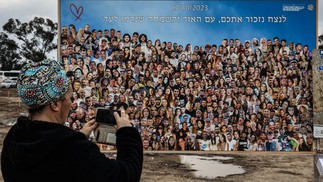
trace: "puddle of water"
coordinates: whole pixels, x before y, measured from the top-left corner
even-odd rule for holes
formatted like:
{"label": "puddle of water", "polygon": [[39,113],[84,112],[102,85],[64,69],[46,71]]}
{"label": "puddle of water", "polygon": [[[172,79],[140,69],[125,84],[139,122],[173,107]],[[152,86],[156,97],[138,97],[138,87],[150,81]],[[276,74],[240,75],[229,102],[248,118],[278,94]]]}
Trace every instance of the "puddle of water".
{"label": "puddle of water", "polygon": [[189,165],[192,169],[197,171],[193,172],[196,177],[200,178],[213,179],[219,177],[225,177],[225,176],[237,174],[241,174],[245,173],[245,171],[241,166],[237,166],[232,164],[224,164],[219,161],[223,160],[227,160],[232,159],[232,157],[228,157],[214,156],[210,157],[198,156],[184,155],[180,155],[181,161],[184,164]]}
{"label": "puddle of water", "polygon": [[5,119],[1,121],[0,122],[1,123],[6,126],[12,126],[16,123],[17,119],[18,118],[13,118],[9,119]]}

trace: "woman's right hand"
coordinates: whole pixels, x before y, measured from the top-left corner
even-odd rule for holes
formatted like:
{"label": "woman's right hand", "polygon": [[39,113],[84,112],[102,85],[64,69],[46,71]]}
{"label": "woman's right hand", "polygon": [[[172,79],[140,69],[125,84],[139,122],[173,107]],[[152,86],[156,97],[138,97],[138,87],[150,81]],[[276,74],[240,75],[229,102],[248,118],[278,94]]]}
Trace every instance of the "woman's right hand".
{"label": "woman's right hand", "polygon": [[129,120],[129,116],[128,116],[123,108],[120,109],[121,112],[121,116],[118,116],[120,115],[116,112],[114,112],[114,116],[116,120],[117,125],[117,129],[119,129],[123,127],[132,127],[132,125],[130,121]]}

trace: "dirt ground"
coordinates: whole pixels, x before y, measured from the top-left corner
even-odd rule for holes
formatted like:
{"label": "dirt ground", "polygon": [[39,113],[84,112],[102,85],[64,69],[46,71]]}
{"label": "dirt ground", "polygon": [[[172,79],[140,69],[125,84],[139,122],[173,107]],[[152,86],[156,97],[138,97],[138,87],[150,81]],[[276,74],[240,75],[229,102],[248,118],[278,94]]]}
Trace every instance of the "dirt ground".
{"label": "dirt ground", "polygon": [[[232,157],[232,159],[223,161],[221,162],[242,166],[246,172],[244,174],[234,175],[208,180],[195,178],[192,173],[192,170],[186,166],[177,161],[178,156],[175,154],[147,154],[146,152],[145,157],[144,168],[142,177],[142,181],[146,182],[151,181],[159,182],[166,181],[188,182],[217,181],[221,181],[225,182],[234,181],[291,181],[295,182],[314,181],[314,169],[313,156],[306,154],[281,154],[259,153],[237,153],[233,154],[225,153],[207,153],[191,154],[189,155],[218,156]],[[156,160],[149,160],[152,155]]]}
{"label": "dirt ground", "polygon": [[0,88],[0,119],[1,119],[0,123],[5,124],[15,120],[12,118],[16,118],[18,117],[20,113],[26,112],[27,110],[26,105],[25,107],[23,103],[21,103],[17,92],[15,88],[5,89],[7,88]]}
{"label": "dirt ground", "polygon": [[[145,152],[144,157],[144,164],[141,182],[162,182],[166,181],[171,182],[186,182],[221,181],[225,182],[234,181],[257,181],[261,182],[266,181],[289,181],[298,182],[317,181],[314,177],[314,153],[277,153],[259,152],[255,153],[245,152],[226,153],[212,152],[201,152],[197,153],[191,152],[181,153],[151,152]],[[232,157],[232,159],[220,161],[225,164],[231,164],[240,166],[245,170],[245,174],[234,175],[230,175],[226,177],[221,177],[214,179],[206,179],[196,178],[193,174],[194,171],[188,166],[180,162],[179,154],[190,155],[215,156]],[[2,150],[3,139],[10,128],[10,125],[20,113],[26,112],[26,107],[19,103],[19,99],[17,97],[17,93],[15,89],[0,89],[0,149]],[[113,156],[114,152],[107,152],[107,156]],[[0,172],[0,181],[3,181],[2,175]]]}

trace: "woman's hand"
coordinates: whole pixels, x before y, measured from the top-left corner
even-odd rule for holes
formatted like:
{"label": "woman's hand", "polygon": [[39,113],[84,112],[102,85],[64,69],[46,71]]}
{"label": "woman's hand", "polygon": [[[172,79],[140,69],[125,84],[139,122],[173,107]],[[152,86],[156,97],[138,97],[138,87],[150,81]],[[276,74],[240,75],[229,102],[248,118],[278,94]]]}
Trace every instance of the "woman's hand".
{"label": "woman's hand", "polygon": [[83,125],[82,129],[79,131],[82,132],[84,134],[88,137],[89,137],[92,131],[97,127],[97,122],[96,124],[95,119],[93,119]]}
{"label": "woman's hand", "polygon": [[116,120],[117,125],[117,129],[119,129],[123,127],[132,127],[132,125],[130,121],[129,122],[129,118],[128,116],[123,108],[120,109],[121,112],[121,116],[118,116],[120,115],[116,112],[114,112],[114,116]]}

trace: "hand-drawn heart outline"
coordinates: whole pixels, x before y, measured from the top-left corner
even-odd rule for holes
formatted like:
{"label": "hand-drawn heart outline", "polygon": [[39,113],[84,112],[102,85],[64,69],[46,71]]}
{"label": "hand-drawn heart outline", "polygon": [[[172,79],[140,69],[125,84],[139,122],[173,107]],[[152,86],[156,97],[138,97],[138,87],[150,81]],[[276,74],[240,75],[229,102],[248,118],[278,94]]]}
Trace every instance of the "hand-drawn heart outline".
{"label": "hand-drawn heart outline", "polygon": [[[77,8],[78,7],[74,4],[70,4],[70,10],[72,14],[76,17],[75,21],[80,20],[82,19],[80,18],[83,13],[84,9],[83,6],[81,6]],[[75,10],[76,12],[73,11]],[[75,9],[72,9],[73,8]]]}

